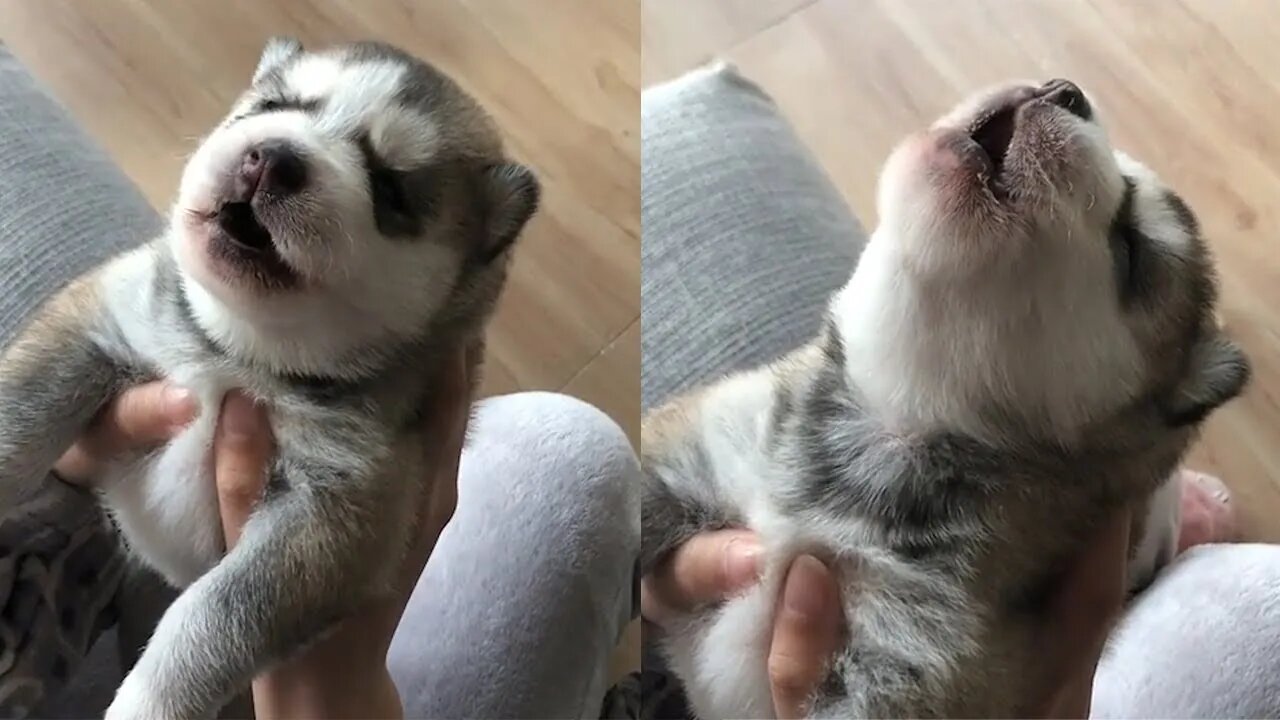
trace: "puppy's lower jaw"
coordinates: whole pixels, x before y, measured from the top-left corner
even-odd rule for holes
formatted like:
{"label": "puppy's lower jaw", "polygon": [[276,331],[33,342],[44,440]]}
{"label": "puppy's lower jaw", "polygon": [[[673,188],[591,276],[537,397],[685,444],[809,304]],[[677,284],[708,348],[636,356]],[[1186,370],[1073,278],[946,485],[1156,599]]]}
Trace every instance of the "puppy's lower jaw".
{"label": "puppy's lower jaw", "polygon": [[349,306],[313,288],[293,292],[260,296],[219,287],[216,293],[192,273],[183,273],[182,282],[194,318],[206,336],[241,360],[282,374],[352,379],[362,377],[377,366],[392,345],[387,339],[389,330],[375,320],[352,312]]}

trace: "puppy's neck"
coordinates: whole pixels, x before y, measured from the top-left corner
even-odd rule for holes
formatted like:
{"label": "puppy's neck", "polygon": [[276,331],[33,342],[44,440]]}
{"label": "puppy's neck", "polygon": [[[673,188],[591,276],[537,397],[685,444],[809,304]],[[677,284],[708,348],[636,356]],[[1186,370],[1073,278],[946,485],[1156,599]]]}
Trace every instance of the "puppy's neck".
{"label": "puppy's neck", "polygon": [[182,291],[199,331],[216,345],[241,362],[282,375],[300,375],[348,380],[354,380],[374,373],[386,355],[376,349],[389,343],[383,336],[385,328],[365,321],[337,305],[328,306],[316,298],[288,297],[246,299],[243,306],[234,307],[208,290],[199,282],[185,273],[179,272]]}
{"label": "puppy's neck", "polygon": [[938,330],[924,327],[920,297],[907,273],[898,271],[882,243],[869,242],[851,279],[833,298],[830,309],[834,330],[840,335],[845,351],[845,370],[852,385],[858,388],[864,402],[894,434],[907,435],[948,431],[981,436],[987,435],[982,423],[970,409],[969,390],[953,372],[955,363],[931,334]]}
{"label": "puppy's neck", "polygon": [[[959,433],[996,446],[1028,440],[1067,444],[1075,441],[1086,424],[1113,410],[1129,391],[1116,363],[1078,346],[1038,316],[1014,317],[1002,295],[974,285],[942,291],[921,285],[920,279],[907,270],[892,239],[872,238],[848,284],[833,298],[830,316],[845,348],[845,368],[851,383],[858,388],[867,407],[895,434]],[[1058,348],[1053,357],[1043,357],[1045,347]]]}

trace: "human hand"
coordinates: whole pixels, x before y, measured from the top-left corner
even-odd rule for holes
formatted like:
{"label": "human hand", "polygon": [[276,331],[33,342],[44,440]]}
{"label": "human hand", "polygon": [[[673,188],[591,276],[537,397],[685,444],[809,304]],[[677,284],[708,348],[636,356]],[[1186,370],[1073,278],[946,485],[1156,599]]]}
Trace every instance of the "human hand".
{"label": "human hand", "polygon": [[[394,596],[366,608],[344,621],[333,631],[298,654],[259,676],[253,683],[254,712],[258,718],[298,717],[399,717],[403,712],[397,692],[386,667],[386,653],[409,597],[438,538],[454,511],[458,467],[469,409],[469,387],[463,355],[459,354],[449,365],[436,410],[421,429],[428,446],[426,466],[435,474],[426,481],[431,492],[420,512],[420,531],[401,568],[399,586]],[[233,548],[264,489],[267,468],[274,452],[266,414],[243,397],[232,393],[225,401],[215,442],[215,474],[227,549]]]}
{"label": "human hand", "polygon": [[[836,583],[829,570],[816,558],[801,555],[790,565],[774,621],[768,666],[776,717],[785,720],[806,716],[808,700],[823,678],[829,659],[844,645],[843,620]],[[761,549],[753,533],[743,530],[728,530],[702,533],[687,541],[641,581],[642,617],[660,627],[698,607],[723,600],[753,585],[758,579]]]}
{"label": "human hand", "polygon": [[[1123,603],[1127,579],[1129,516],[1126,511],[1104,527],[1068,571],[1043,621],[1040,642],[1049,663],[1026,704],[1029,717],[1088,718],[1093,676],[1108,632]],[[802,555],[790,567],[773,630],[768,666],[777,718],[802,718],[807,712],[806,703],[821,682],[830,658],[845,644],[837,585],[829,571],[817,559]],[[642,581],[642,616],[659,627],[681,615],[737,594],[757,581],[760,547],[753,534],[742,529],[702,533],[684,544]]]}
{"label": "human hand", "polygon": [[1115,620],[1121,613],[1127,593],[1128,580],[1127,571],[1131,514],[1125,509],[1106,522],[1067,571],[1042,621],[1038,646],[1044,648],[1045,665],[1038,691],[1029,700],[1027,712],[1032,717],[1059,718],[1088,718],[1090,709],[1094,675],[1108,636]]}
{"label": "human hand", "polygon": [[[335,717],[391,717],[401,714],[398,696],[385,667],[386,653],[396,626],[430,553],[455,508],[457,471],[469,410],[467,362],[461,353],[449,363],[437,412],[428,418],[422,432],[428,443],[426,467],[434,468],[430,497],[424,499],[419,534],[402,567],[400,588],[394,597],[344,622],[336,631],[254,682],[254,696],[258,718],[294,716]],[[129,389],[110,402],[52,468],[59,477],[75,485],[90,486],[107,464],[118,455],[159,445],[181,432],[199,413],[194,394],[163,382],[153,382]],[[275,450],[266,412],[240,393],[230,393],[224,401],[213,445],[214,475],[227,549],[235,545],[264,488],[269,465]]]}
{"label": "human hand", "polygon": [[92,485],[108,462],[122,454],[157,446],[178,434],[196,417],[199,408],[194,395],[188,390],[159,381],[133,387],[118,395],[97,415],[88,428],[54,465],[53,470],[57,476],[70,483],[82,486]]}

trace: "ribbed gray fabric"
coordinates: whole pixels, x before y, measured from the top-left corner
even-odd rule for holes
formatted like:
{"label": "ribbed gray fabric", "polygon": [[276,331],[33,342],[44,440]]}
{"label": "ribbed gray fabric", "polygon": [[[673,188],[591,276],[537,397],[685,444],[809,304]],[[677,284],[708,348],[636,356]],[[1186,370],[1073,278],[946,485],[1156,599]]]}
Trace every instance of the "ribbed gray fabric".
{"label": "ribbed gray fabric", "polygon": [[764,92],[726,65],[708,68],[644,92],[642,100],[642,404],[646,410],[671,395],[733,370],[757,366],[813,338],[828,299],[849,277],[865,237],[842,198]]}
{"label": "ribbed gray fabric", "polygon": [[114,253],[150,238],[161,226],[159,216],[101,149],[94,145],[71,120],[65,109],[41,90],[17,61],[0,45],[0,290],[0,346],[6,345],[32,310],[57,288]]}

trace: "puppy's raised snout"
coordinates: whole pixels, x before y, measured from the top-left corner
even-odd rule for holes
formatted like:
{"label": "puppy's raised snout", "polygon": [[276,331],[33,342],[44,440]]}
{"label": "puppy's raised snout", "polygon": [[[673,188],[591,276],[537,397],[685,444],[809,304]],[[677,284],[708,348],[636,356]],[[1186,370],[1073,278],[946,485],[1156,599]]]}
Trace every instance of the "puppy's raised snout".
{"label": "puppy's raised snout", "polygon": [[1041,97],[1065,109],[1084,120],[1092,120],[1093,113],[1091,105],[1081,89],[1073,83],[1064,79],[1054,79],[1045,84],[1040,91]]}
{"label": "puppy's raised snout", "polygon": [[260,191],[279,196],[289,195],[298,192],[305,186],[307,179],[307,165],[301,154],[291,145],[284,142],[275,141],[261,143],[248,149],[243,157],[236,183],[237,194],[241,200],[248,201]]}

